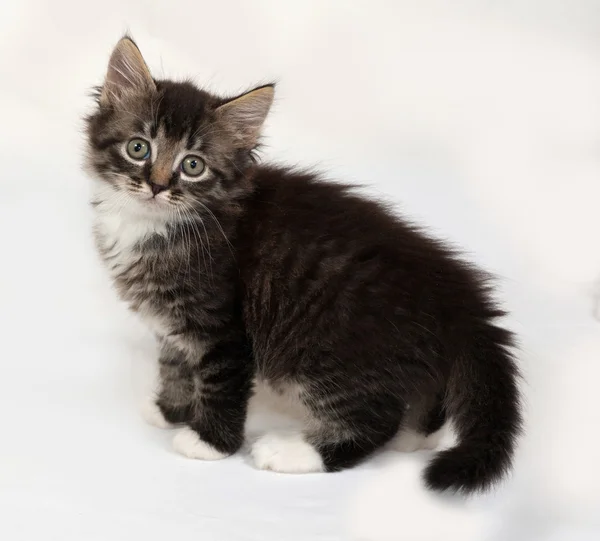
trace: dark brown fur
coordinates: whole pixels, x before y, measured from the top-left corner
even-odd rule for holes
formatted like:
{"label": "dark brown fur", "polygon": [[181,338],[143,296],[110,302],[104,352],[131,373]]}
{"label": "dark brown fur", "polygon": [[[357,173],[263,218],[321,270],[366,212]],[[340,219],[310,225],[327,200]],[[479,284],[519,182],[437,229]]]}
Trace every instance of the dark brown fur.
{"label": "dark brown fur", "polygon": [[[245,416],[254,376],[282,389],[293,386],[315,420],[304,436],[319,451],[328,472],[353,466],[389,441],[407,422],[426,435],[438,429],[449,416],[458,430],[459,445],[436,456],[424,474],[430,488],[469,491],[487,488],[508,471],[521,424],[516,366],[510,351],[514,341],[510,333],[495,322],[504,313],[493,303],[486,277],[447,247],[378,203],[360,196],[350,187],[326,181],[312,173],[254,164],[254,131],[238,133],[241,128],[221,108],[227,102],[186,83],[147,80],[139,88],[103,100],[88,121],[90,171],[102,184],[95,201],[98,217],[96,240],[122,298],[146,319],[154,321],[161,348],[162,390],[157,402],[168,421],[185,423],[214,448],[229,454],[242,445]],[[126,202],[114,217],[115,193],[135,197],[155,180],[151,161],[139,167],[123,158],[120,145],[144,129],[166,149],[180,145],[201,153],[210,171],[201,183],[187,183],[169,166],[176,152],[156,157],[168,172],[169,204],[186,212],[172,215],[160,227],[147,224],[156,218],[128,210]],[[139,214],[148,231],[127,247],[119,241]]]}

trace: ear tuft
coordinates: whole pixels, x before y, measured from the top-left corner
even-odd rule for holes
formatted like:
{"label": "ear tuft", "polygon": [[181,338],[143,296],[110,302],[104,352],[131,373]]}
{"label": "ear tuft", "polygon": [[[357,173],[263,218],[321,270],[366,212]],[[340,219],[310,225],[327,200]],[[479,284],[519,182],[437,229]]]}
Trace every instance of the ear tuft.
{"label": "ear tuft", "polygon": [[226,129],[233,133],[237,144],[242,148],[252,149],[256,146],[263,125],[274,99],[274,84],[268,84],[245,93],[229,101],[217,108],[217,118],[225,124]]}
{"label": "ear tuft", "polygon": [[125,36],[118,42],[111,55],[104,84],[100,96],[100,105],[106,105],[113,104],[119,101],[126,95],[135,92],[156,90],[155,84],[148,68],[138,47],[130,37]]}

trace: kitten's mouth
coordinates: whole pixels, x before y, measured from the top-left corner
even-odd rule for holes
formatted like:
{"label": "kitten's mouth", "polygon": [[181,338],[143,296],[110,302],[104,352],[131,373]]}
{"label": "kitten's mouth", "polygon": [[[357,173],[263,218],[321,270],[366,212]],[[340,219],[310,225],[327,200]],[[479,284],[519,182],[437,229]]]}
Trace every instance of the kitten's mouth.
{"label": "kitten's mouth", "polygon": [[170,205],[168,197],[166,193],[162,193],[154,195],[150,193],[145,192],[141,194],[136,194],[139,201],[141,205],[148,209],[158,210],[165,209]]}
{"label": "kitten's mouth", "polygon": [[151,206],[152,207],[162,207],[170,203],[166,197],[152,196],[150,196],[145,200],[147,204]]}

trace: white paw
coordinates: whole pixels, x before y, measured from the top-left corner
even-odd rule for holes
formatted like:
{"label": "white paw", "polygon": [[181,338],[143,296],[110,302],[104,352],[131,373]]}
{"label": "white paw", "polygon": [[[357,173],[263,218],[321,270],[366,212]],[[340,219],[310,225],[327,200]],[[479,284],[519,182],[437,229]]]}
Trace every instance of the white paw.
{"label": "white paw", "polygon": [[171,428],[175,426],[165,419],[160,409],[156,403],[154,397],[148,397],[142,406],[141,411],[142,416],[147,423],[153,426],[160,428]]}
{"label": "white paw", "polygon": [[251,454],[257,468],[264,470],[270,470],[285,473],[299,473],[320,472],[324,471],[323,461],[318,451],[309,443],[305,441],[301,433],[268,433],[260,438],[252,445]]}
{"label": "white paw", "polygon": [[428,435],[425,439],[424,443],[423,448],[429,450],[434,450],[438,448],[445,433],[443,426],[437,431]]}
{"label": "white paw", "polygon": [[402,452],[414,452],[420,450],[433,450],[437,448],[443,435],[443,428],[427,436],[426,436],[409,429],[400,431],[391,444],[391,449]]}
{"label": "white paw", "polygon": [[204,460],[217,460],[225,458],[230,455],[222,453],[206,442],[200,439],[197,433],[188,427],[185,427],[175,435],[173,442],[173,447],[175,451],[189,458]]}
{"label": "white paw", "polygon": [[413,452],[421,449],[425,439],[423,435],[411,430],[402,430],[391,443],[391,446],[394,450],[402,452]]}

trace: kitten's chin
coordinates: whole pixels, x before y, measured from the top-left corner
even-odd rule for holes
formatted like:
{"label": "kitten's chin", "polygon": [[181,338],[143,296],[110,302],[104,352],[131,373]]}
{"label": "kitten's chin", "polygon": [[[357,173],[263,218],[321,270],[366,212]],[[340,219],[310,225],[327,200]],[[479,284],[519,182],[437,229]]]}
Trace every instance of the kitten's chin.
{"label": "kitten's chin", "polygon": [[172,205],[169,201],[161,197],[154,197],[151,195],[142,194],[144,195],[135,194],[131,199],[130,204],[131,209],[134,213],[150,217],[166,218],[171,215],[173,210]]}

